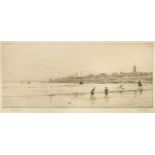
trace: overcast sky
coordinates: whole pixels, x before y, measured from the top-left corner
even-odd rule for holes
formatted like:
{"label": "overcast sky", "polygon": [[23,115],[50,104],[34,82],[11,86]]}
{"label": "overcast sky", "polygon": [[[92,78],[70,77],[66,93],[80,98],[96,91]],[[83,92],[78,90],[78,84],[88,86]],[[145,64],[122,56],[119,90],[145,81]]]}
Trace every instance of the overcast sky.
{"label": "overcast sky", "polygon": [[24,80],[46,80],[52,78],[61,77],[71,75],[75,75],[75,73],[86,75],[87,74],[107,73],[118,72],[132,72],[132,68],[135,62],[138,71],[147,72],[152,72],[152,44],[132,43],[117,44],[109,43],[73,43],[71,44],[57,43],[52,44],[48,43],[40,44],[36,43],[26,44],[21,44],[7,44],[3,45],[3,78],[5,81]]}

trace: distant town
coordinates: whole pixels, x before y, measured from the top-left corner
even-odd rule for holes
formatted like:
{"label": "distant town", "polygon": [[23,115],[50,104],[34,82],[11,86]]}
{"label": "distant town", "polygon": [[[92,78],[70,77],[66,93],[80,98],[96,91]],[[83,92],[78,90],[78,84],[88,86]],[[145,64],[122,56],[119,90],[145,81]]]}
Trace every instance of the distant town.
{"label": "distant town", "polygon": [[[132,72],[122,72],[118,73],[116,72],[107,74],[107,73],[94,74],[90,74],[82,76],[83,75],[79,75],[76,73],[73,75],[68,76],[59,78],[50,78],[47,80],[41,80],[43,81],[37,80],[22,80],[19,82],[23,83],[27,83],[30,84],[31,82],[35,82],[52,83],[77,83],[81,84],[90,83],[96,83],[100,84],[109,83],[115,84],[120,83],[138,83],[136,82],[140,80],[144,83],[152,83],[153,81],[153,72],[143,72],[137,71],[137,68],[135,64],[132,69]],[[5,81],[8,82],[18,82],[16,81]]]}
{"label": "distant town", "polygon": [[48,82],[51,83],[77,83],[81,84],[88,83],[120,83],[120,82],[125,83],[135,83],[139,80],[140,80],[144,83],[152,83],[153,77],[153,73],[151,72],[138,72],[137,69],[136,65],[133,66],[133,71],[131,72],[126,72],[114,73],[108,74],[104,73],[96,74],[90,74],[83,76],[78,76],[77,74],[65,77],[53,79],[51,77]]}

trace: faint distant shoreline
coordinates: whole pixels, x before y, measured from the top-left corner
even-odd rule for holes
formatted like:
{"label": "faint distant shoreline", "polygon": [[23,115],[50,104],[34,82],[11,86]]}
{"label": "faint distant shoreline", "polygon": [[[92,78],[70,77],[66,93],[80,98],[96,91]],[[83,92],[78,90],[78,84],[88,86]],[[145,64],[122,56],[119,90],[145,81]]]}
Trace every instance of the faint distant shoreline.
{"label": "faint distant shoreline", "polygon": [[153,81],[153,73],[151,72],[135,72],[127,73],[121,72],[118,74],[119,73],[114,73],[110,74],[102,73],[95,75],[96,74],[91,74],[84,76],[80,77],[74,76],[70,76],[61,78],[53,79],[49,79],[49,83],[77,83],[81,81],[84,83],[97,83],[101,84],[110,83],[114,84],[121,83],[137,83],[138,80],[140,80],[144,83],[152,83]]}
{"label": "faint distant shoreline", "polygon": [[11,81],[2,81],[5,82],[13,82],[28,83],[28,84],[36,82],[45,83],[78,83],[82,81],[85,84],[93,83],[100,84],[119,84],[117,83],[132,84],[137,83],[138,80],[140,80],[144,83],[153,83],[153,73],[151,72],[140,72],[132,73],[134,72],[129,73],[119,72],[121,73],[116,73],[108,74],[104,73],[96,74],[91,74],[84,76],[75,76],[73,75],[65,77],[52,79],[53,78],[49,78],[49,80],[29,80]]}

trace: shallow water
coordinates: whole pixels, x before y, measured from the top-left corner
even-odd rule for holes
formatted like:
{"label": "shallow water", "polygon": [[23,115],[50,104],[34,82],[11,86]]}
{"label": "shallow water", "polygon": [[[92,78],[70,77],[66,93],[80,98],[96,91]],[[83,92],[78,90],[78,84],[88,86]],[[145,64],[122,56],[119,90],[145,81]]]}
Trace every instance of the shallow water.
{"label": "shallow water", "polygon": [[[109,107],[113,108],[118,107],[118,108],[131,107],[152,107],[152,84],[144,84],[143,86],[144,90],[141,92],[137,90],[137,84],[124,84],[125,91],[121,93],[118,89],[119,84],[86,84],[82,85],[76,84],[70,84],[62,83],[64,84],[56,83],[46,83],[36,82],[29,84],[25,83],[13,82],[5,82],[3,85],[3,107],[36,107],[69,108],[81,108],[79,107],[88,108],[92,108],[92,107],[96,108]],[[90,99],[90,90],[96,86],[95,97]],[[109,94],[105,96],[103,91],[106,85],[109,89]]]}

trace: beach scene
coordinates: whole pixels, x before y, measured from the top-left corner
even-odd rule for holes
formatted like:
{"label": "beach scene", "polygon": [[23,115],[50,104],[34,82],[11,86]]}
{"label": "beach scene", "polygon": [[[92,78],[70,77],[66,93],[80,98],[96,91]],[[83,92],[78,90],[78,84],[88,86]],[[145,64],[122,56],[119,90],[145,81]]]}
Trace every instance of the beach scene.
{"label": "beach scene", "polygon": [[153,107],[153,88],[152,81],[153,77],[152,68],[152,44],[146,43],[127,43],[123,44],[93,43],[40,43],[28,44],[30,43],[14,43],[3,45],[3,107],[8,108],[149,108]]}

